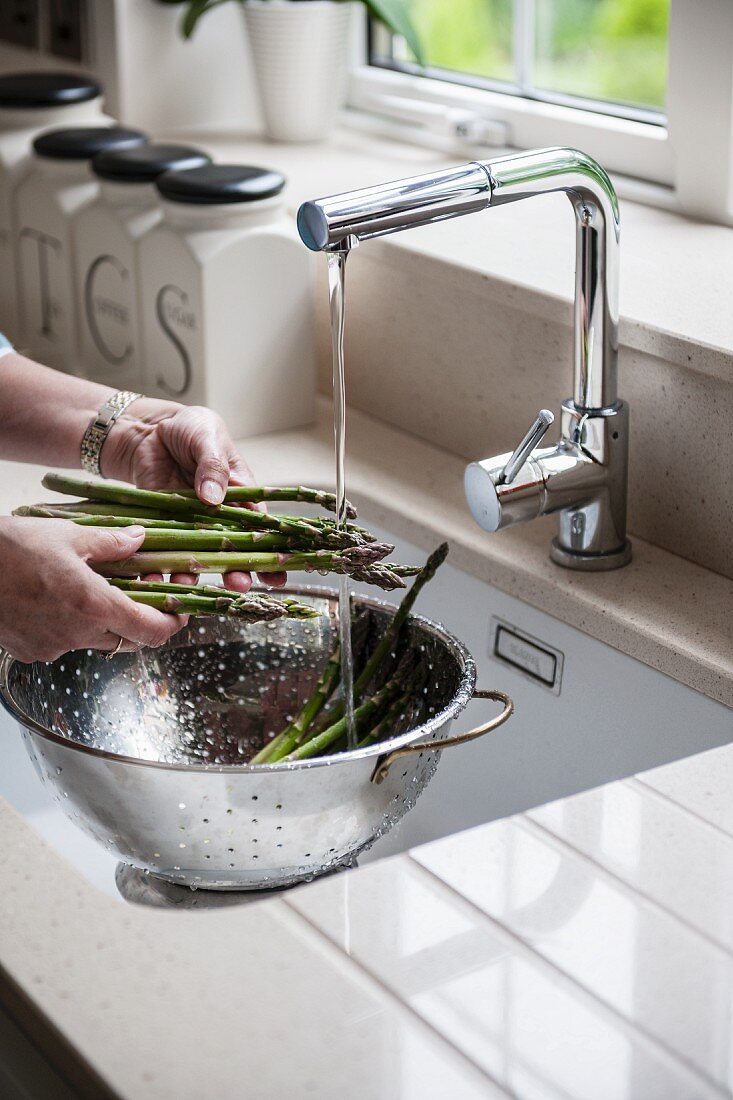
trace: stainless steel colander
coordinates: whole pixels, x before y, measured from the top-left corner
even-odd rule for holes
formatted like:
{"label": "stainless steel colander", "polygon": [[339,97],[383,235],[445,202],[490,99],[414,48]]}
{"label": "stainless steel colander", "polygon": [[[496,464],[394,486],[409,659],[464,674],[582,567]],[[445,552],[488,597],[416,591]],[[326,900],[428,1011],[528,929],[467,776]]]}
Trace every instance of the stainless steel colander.
{"label": "stainless steel colander", "polygon": [[[318,619],[243,625],[221,617],[196,620],[161,649],[119,655],[109,662],[92,650],[71,653],[53,662],[23,665],[4,653],[0,662],[0,699],[17,721],[38,774],[68,816],[121,860],[175,882],[208,889],[259,889],[289,885],[346,864],[392,827],[414,804],[436,770],[441,748],[477,737],[502,724],[512,713],[512,703],[503,693],[475,691],[475,663],[464,646],[441,626],[414,614],[407,623],[408,639],[428,673],[416,699],[413,727],[384,742],[348,752],[287,764],[250,766],[244,764],[272,733],[280,731],[310,693],[337,639],[338,594],[330,590],[298,587],[285,590],[318,607]],[[465,734],[449,739],[449,726],[473,696],[496,699],[504,705],[498,717]],[[383,630],[395,609],[377,600],[354,596],[354,604],[368,616],[368,630],[374,638]]]}

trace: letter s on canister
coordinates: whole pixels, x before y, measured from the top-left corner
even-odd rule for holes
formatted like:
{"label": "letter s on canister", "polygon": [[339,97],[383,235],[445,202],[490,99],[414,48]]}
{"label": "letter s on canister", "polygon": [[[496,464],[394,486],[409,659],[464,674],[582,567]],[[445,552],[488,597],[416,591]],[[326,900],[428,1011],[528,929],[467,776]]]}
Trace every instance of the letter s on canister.
{"label": "letter s on canister", "polygon": [[186,394],[191,385],[191,360],[185,345],[175,329],[193,330],[196,326],[195,317],[192,311],[188,308],[189,300],[185,291],[171,283],[160,289],[156,297],[156,317],[161,328],[175,348],[181,360],[182,376],[177,386],[159,373],[156,378],[158,386],[172,397],[179,398]]}

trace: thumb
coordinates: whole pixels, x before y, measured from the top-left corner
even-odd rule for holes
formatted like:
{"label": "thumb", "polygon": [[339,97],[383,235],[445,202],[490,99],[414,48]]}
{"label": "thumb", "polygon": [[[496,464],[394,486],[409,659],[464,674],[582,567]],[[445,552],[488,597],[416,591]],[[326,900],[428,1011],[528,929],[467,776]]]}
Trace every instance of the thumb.
{"label": "thumb", "polygon": [[134,554],[141,547],[145,534],[145,529],[137,524],[126,528],[95,529],[89,528],[83,529],[82,554],[85,560],[96,562],[111,562],[125,560]]}
{"label": "thumb", "polygon": [[210,441],[201,450],[197,458],[197,465],[194,484],[199,499],[207,505],[217,505],[222,504],[229,481],[230,470],[228,461],[225,454],[215,441]]}

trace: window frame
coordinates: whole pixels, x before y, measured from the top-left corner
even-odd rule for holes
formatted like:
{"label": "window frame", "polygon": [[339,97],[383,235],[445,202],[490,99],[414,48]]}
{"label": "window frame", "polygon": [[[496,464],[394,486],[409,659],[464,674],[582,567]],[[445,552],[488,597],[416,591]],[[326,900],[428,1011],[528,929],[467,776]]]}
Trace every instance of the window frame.
{"label": "window frame", "polygon": [[608,171],[640,182],[646,201],[656,201],[693,215],[733,225],[733,4],[728,0],[670,0],[669,57],[666,113],[662,121],[644,121],[641,117],[627,118],[578,104],[544,100],[440,78],[433,71],[428,77],[369,62],[368,28],[365,21],[354,43],[347,104],[354,123],[394,135],[396,129],[405,139],[478,156],[480,150],[566,146],[579,147],[602,163]]}

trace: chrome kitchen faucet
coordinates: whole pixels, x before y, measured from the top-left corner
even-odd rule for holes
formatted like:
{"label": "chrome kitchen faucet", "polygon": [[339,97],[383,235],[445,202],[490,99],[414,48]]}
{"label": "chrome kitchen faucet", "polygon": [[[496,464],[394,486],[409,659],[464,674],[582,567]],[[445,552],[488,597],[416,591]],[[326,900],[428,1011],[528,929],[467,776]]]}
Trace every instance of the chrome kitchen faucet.
{"label": "chrome kitchen faucet", "polygon": [[626,508],[628,448],[628,405],[617,398],[619,233],[618,199],[606,172],[594,159],[574,149],[552,148],[484,161],[303,203],[298,214],[298,230],[309,249],[329,251],[351,247],[356,242],[557,191],[565,192],[573,205],[576,224],[576,263],[574,320],[574,395],[561,404],[561,440],[554,446],[537,448],[555,417],[543,409],[515,451],[470,464],[465,471],[465,493],[473,517],[488,532],[557,511],[560,527],[550,549],[551,558],[560,565],[581,570],[610,570],[629,563],[632,547],[626,536]]}

